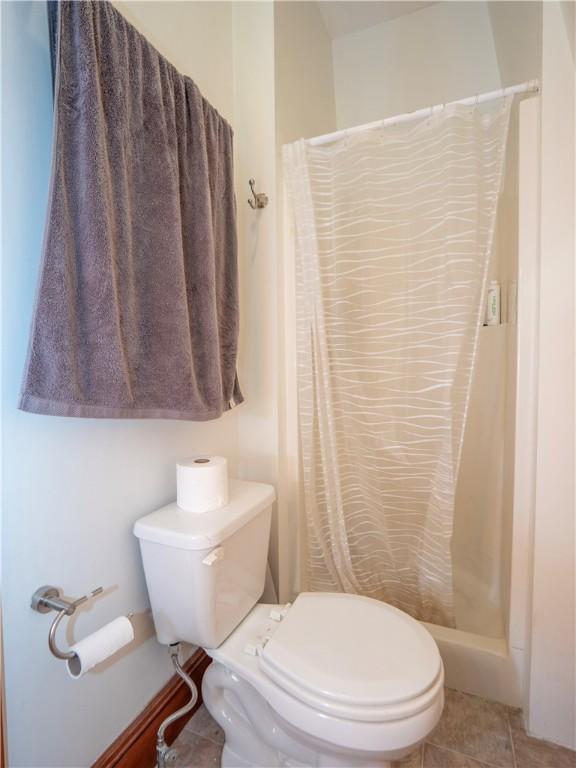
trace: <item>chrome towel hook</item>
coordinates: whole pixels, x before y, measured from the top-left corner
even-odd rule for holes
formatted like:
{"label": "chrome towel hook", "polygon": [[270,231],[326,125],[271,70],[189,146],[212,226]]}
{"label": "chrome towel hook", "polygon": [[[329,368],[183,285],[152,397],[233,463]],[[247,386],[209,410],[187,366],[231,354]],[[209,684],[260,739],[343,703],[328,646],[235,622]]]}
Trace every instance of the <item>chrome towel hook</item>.
{"label": "chrome towel hook", "polygon": [[254,188],[255,186],[255,179],[249,179],[249,185],[253,196],[253,200],[248,198],[248,203],[253,210],[265,208],[268,204],[269,200],[268,196],[264,193],[256,193]]}
{"label": "chrome towel hook", "polygon": [[75,654],[71,652],[60,651],[56,644],[56,633],[59,625],[64,616],[71,616],[75,611],[78,606],[90,599],[103,592],[103,587],[99,587],[88,594],[73,601],[69,601],[60,597],[60,593],[58,589],[50,585],[45,585],[36,590],[31,599],[31,608],[40,613],[47,613],[54,610],[58,614],[50,626],[48,644],[51,652],[57,659],[68,660],[74,658]]}

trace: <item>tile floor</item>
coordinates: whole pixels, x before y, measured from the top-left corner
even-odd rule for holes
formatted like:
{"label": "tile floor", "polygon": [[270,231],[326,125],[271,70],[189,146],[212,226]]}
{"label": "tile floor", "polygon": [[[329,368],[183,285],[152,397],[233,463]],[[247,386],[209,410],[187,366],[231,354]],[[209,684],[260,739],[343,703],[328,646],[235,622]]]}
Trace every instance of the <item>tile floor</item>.
{"label": "tile floor", "polygon": [[[395,764],[393,768],[576,768],[576,753],[529,737],[524,730],[520,713],[503,705],[448,689],[444,711],[441,721],[426,743],[410,756]],[[192,718],[181,733],[175,744],[179,751],[178,768],[219,768],[224,735],[203,705]]]}

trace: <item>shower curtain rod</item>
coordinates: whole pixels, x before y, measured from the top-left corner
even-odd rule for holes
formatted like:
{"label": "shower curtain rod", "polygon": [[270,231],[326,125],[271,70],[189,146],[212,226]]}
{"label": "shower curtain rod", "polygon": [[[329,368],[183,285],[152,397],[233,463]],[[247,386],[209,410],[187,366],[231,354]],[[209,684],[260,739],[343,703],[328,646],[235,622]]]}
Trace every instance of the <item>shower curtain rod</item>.
{"label": "shower curtain rod", "polygon": [[350,135],[395,124],[406,122],[432,115],[441,111],[446,107],[456,105],[473,105],[488,102],[504,96],[539,91],[539,80],[531,80],[524,83],[446,103],[420,109],[412,112],[390,117],[377,121],[308,139],[307,143],[313,146],[320,146]]}

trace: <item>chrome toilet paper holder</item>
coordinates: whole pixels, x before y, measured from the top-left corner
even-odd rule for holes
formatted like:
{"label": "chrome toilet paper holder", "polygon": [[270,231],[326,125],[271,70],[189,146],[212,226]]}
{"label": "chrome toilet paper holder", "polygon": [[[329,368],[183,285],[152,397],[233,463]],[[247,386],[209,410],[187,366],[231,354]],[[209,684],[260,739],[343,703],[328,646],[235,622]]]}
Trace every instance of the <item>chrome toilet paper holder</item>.
{"label": "chrome toilet paper holder", "polygon": [[72,601],[66,600],[60,596],[60,590],[53,586],[49,585],[44,585],[36,590],[31,599],[31,608],[40,613],[48,613],[52,611],[57,611],[57,616],[53,621],[49,631],[48,645],[51,652],[57,659],[68,660],[73,659],[75,655],[72,651],[61,651],[56,644],[56,634],[58,627],[64,616],[69,616],[73,615],[77,607],[92,598],[103,592],[103,587],[99,587],[88,594]]}

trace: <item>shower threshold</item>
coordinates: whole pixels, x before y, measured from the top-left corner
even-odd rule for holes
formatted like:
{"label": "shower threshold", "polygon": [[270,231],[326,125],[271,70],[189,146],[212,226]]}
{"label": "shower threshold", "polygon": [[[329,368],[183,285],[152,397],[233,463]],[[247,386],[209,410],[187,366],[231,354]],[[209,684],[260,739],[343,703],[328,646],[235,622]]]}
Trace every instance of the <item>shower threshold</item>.
{"label": "shower threshold", "polygon": [[437,643],[444,663],[447,686],[468,693],[515,707],[521,706],[521,688],[520,684],[523,659],[523,650],[510,648],[505,638],[494,638],[428,623],[421,622],[431,634]]}

